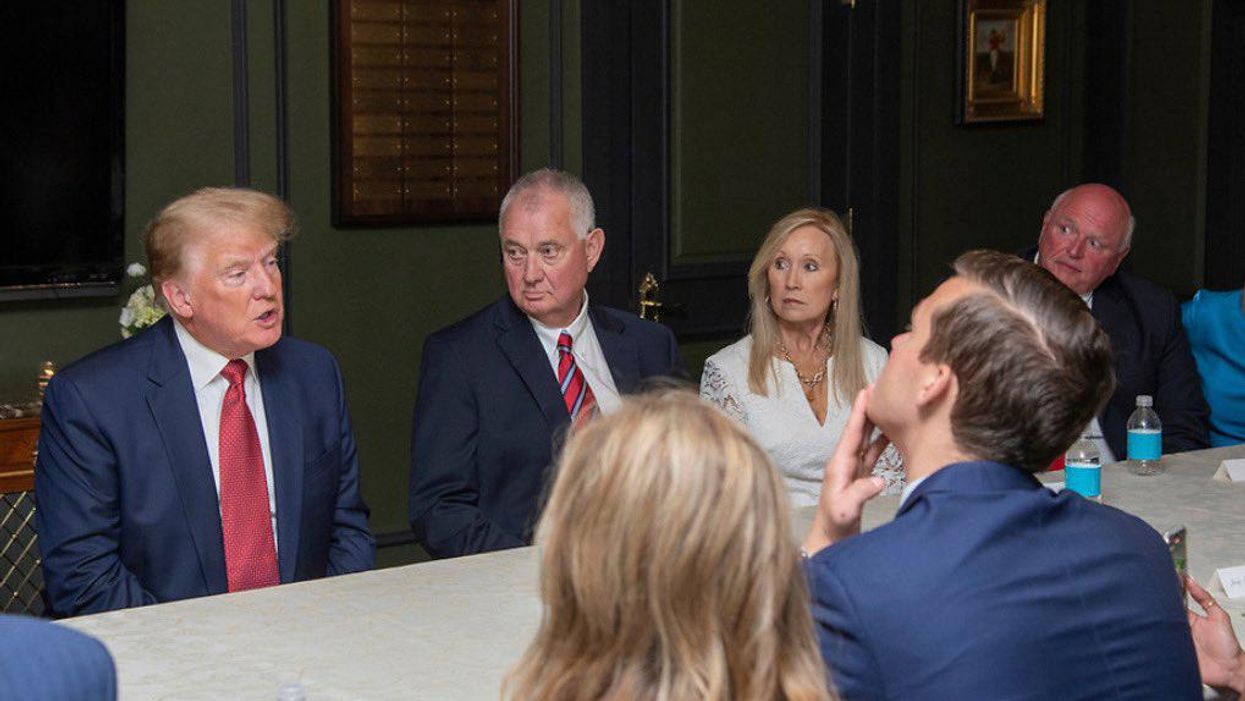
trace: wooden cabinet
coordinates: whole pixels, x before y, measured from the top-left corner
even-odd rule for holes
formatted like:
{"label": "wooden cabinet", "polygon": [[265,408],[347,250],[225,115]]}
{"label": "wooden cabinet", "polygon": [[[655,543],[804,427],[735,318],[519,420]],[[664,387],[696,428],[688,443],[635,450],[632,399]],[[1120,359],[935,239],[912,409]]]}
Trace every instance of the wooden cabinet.
{"label": "wooden cabinet", "polygon": [[0,493],[20,492],[33,490],[34,462],[41,421],[37,416],[0,420]]}

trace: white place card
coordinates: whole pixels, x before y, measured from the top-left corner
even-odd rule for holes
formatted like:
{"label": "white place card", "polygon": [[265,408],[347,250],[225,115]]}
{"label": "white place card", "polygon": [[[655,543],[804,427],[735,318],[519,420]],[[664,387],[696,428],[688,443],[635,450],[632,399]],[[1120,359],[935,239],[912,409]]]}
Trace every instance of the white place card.
{"label": "white place card", "polygon": [[1224,481],[1239,483],[1245,482],[1245,458],[1239,459],[1231,459],[1223,460],[1219,468],[1214,475],[1214,479]]}
{"label": "white place card", "polygon": [[1222,589],[1229,599],[1235,600],[1245,598],[1245,565],[1217,569],[1211,585]]}

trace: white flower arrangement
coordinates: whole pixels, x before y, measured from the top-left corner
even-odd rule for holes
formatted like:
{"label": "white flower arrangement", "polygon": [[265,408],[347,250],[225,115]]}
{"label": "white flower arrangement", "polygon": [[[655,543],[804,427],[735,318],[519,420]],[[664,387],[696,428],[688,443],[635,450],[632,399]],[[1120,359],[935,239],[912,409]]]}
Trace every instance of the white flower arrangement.
{"label": "white flower arrangement", "polygon": [[[121,310],[119,321],[122,338],[128,338],[154,324],[166,314],[165,310],[156,303],[153,285],[149,283],[139,287],[133,291],[125,305]],[[132,279],[141,279],[147,274],[147,270],[142,264],[135,262],[126,267],[126,276]]]}

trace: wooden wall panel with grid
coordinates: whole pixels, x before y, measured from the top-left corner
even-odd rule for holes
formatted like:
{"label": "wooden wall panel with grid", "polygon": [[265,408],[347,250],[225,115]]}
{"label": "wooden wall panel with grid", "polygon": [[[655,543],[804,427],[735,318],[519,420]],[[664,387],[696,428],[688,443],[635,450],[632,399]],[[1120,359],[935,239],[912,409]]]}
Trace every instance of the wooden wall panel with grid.
{"label": "wooden wall panel with grid", "polygon": [[500,199],[512,180],[516,157],[514,0],[336,0],[334,4],[334,224],[341,226],[395,226],[439,222],[494,220]]}

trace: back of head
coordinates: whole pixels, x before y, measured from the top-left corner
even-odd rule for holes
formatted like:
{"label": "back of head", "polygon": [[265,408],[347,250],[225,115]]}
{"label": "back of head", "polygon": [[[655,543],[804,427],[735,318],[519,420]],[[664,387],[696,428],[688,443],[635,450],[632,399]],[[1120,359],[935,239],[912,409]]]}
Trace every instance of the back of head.
{"label": "back of head", "polygon": [[1074,441],[1109,398],[1115,384],[1110,342],[1081,299],[1046,270],[1011,255],[978,249],[959,256],[954,265],[957,274],[983,288],[937,310],[932,317],[930,337],[920,355],[924,362],[947,362],[958,381],[958,395],[951,414],[952,432],[958,446],[971,455],[1036,471],[1043,468]]}
{"label": "back of head", "polygon": [[784,485],[763,451],[734,423],[688,391],[665,390],[628,399],[616,414],[595,419],[572,437],[560,459],[559,472],[539,528],[545,615],[537,637],[508,681],[507,696],[521,699],[825,699],[825,672],[815,645],[806,591],[790,526]]}
{"label": "back of head", "polygon": [[224,226],[241,226],[260,231],[270,236],[278,243],[284,242],[294,235],[296,228],[293,212],[283,201],[269,194],[243,188],[225,188],[213,187],[200,189],[169,204],[148,223],[145,233],[145,246],[155,290],[159,293],[161,281],[176,276],[181,270],[183,249],[191,237]]}

